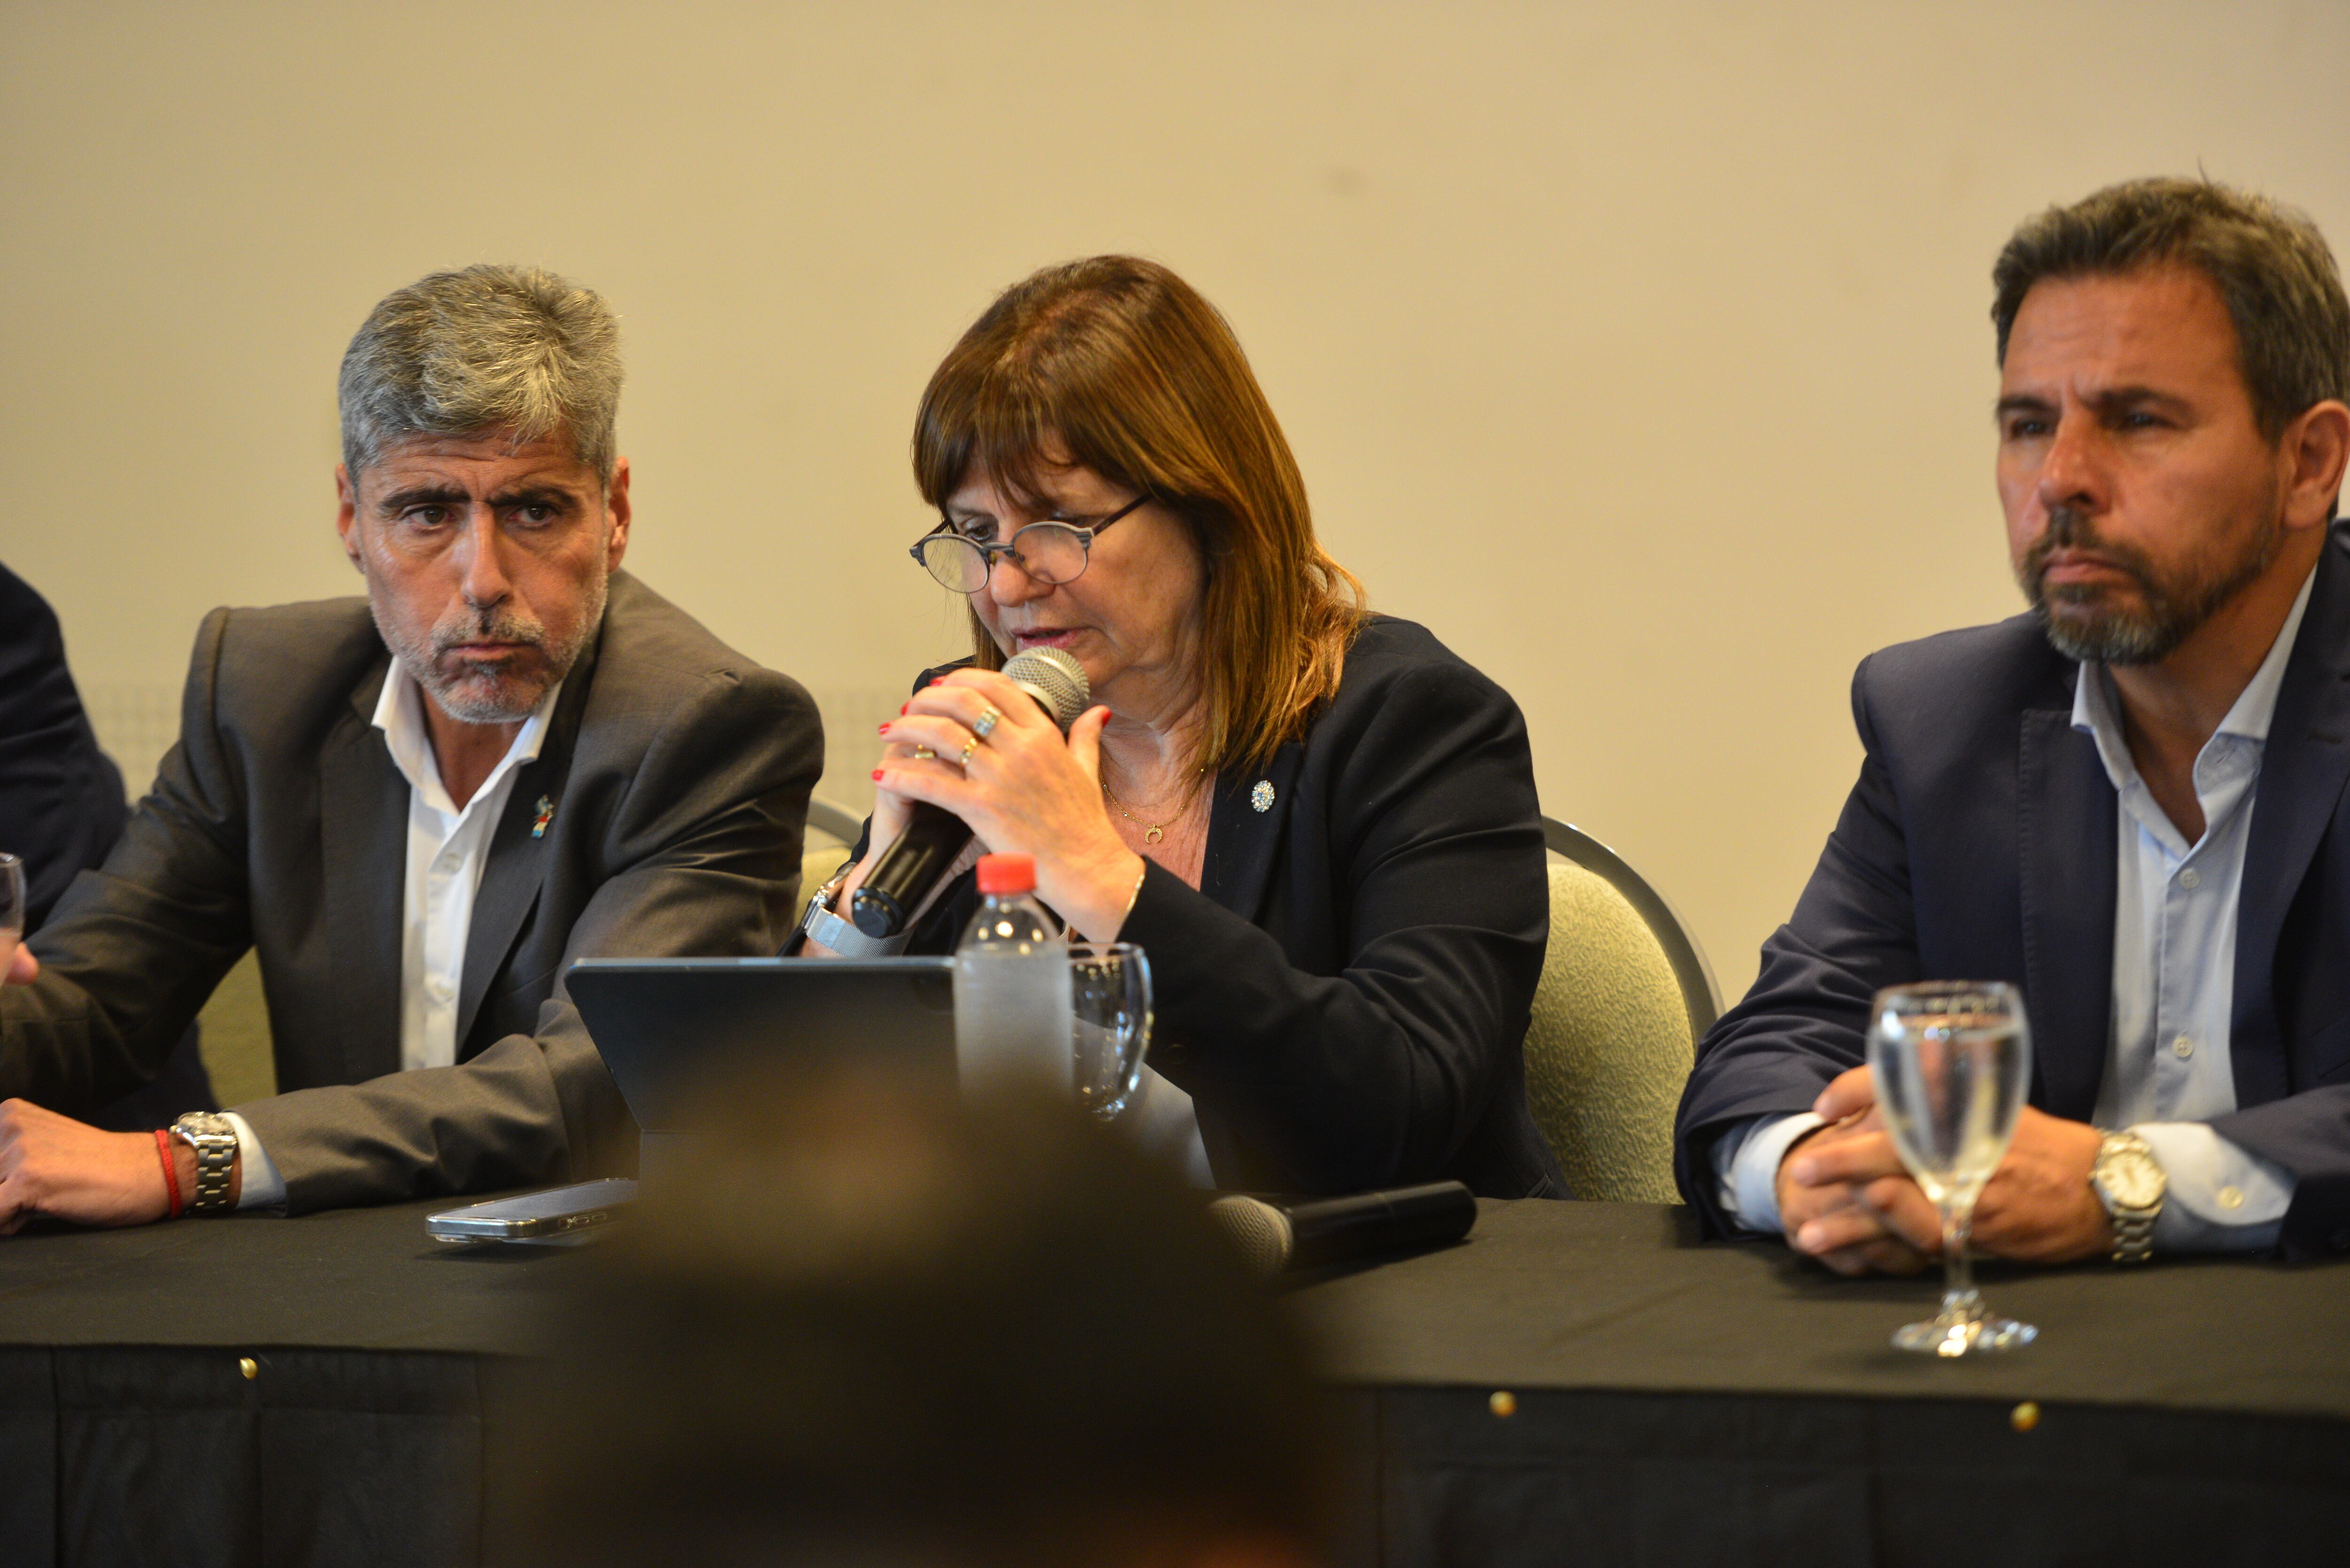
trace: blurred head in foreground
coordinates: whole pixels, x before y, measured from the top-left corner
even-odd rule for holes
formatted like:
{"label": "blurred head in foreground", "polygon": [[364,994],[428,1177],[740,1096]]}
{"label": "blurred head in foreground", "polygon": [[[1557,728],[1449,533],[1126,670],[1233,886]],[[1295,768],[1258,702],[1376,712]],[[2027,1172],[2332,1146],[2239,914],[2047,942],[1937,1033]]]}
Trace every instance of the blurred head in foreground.
{"label": "blurred head in foreground", "polygon": [[1321,1435],[1298,1345],[1191,1199],[1107,1135],[1053,1108],[969,1117],[949,1098],[864,1079],[738,1097],[729,1125],[597,1255],[582,1289],[544,1459],[537,1533],[550,1561],[582,1565],[682,1560],[712,1564],[1294,1564],[1315,1562],[1323,1494]]}

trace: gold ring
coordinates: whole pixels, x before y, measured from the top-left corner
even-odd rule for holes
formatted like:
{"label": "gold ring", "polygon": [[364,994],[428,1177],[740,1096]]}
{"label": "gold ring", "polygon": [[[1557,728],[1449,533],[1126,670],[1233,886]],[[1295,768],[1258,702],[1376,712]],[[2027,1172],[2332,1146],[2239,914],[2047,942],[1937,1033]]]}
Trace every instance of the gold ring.
{"label": "gold ring", "polygon": [[989,737],[1003,717],[1000,711],[990,705],[985,707],[979,720],[973,726],[973,732],[978,739],[983,741]]}
{"label": "gold ring", "polygon": [[963,747],[957,760],[958,765],[966,768],[973,753],[982,742],[975,734]]}
{"label": "gold ring", "polygon": [[918,744],[912,749],[911,757],[915,760],[935,760],[938,753],[926,745]]}

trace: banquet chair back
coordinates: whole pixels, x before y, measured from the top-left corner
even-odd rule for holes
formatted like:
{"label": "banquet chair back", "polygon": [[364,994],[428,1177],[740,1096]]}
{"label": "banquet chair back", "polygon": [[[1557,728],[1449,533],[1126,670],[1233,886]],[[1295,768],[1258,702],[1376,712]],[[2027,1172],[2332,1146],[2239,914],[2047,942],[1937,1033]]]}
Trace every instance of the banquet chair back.
{"label": "banquet chair back", "polygon": [[224,978],[200,1012],[200,1050],[218,1105],[227,1106],[272,1096],[277,1092],[273,1038],[256,952],[249,950]]}
{"label": "banquet chair back", "polygon": [[1544,817],[1545,843],[1549,850],[1550,934],[1523,1051],[1529,1106],[1575,1198],[1613,1201],[1678,1202],[1671,1168],[1674,1114],[1693,1061],[1695,1042],[1720,1012],[1719,993],[1700,948],[1669,904],[1620,857],[1578,828]]}

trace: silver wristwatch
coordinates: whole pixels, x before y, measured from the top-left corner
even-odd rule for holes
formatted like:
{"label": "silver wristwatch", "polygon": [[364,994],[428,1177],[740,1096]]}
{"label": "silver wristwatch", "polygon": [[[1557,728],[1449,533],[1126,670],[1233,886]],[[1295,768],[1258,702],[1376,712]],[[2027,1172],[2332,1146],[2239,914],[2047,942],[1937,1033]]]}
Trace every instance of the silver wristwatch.
{"label": "silver wristwatch", "polygon": [[223,1115],[192,1111],[177,1118],[171,1130],[173,1136],[189,1145],[195,1151],[197,1165],[194,1190],[184,1206],[190,1213],[224,1212],[231,1208],[230,1183],[239,1145],[234,1125]]}
{"label": "silver wristwatch", "polygon": [[890,956],[901,953],[910,939],[910,933],[902,931],[893,938],[877,939],[868,936],[833,912],[830,906],[849,872],[846,869],[815,891],[806,909],[798,929],[806,937],[849,959]]}
{"label": "silver wristwatch", "polygon": [[2109,1214],[2115,1235],[2114,1260],[2127,1263],[2145,1262],[2151,1257],[2153,1231],[2167,1190],[2167,1176],[2147,1142],[2135,1133],[2120,1131],[2105,1136],[2090,1175],[2091,1185]]}

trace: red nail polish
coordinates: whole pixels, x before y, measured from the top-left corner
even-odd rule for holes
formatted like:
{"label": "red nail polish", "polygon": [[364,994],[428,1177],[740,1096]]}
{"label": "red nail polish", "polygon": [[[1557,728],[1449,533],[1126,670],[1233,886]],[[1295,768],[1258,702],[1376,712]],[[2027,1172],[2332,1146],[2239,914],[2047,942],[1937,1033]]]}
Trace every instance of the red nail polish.
{"label": "red nail polish", "polygon": [[871,777],[876,781],[881,780],[883,776],[883,770],[877,769],[872,772]]}
{"label": "red nail polish", "polygon": [[878,733],[884,735],[888,734],[890,728],[890,724],[887,722],[883,722],[878,727]]}
{"label": "red nail polish", "polygon": [[944,678],[934,678],[928,683],[931,686],[934,686],[944,683]]}
{"label": "red nail polish", "polygon": [[900,714],[902,717],[910,711],[910,700],[908,702],[901,704]]}

